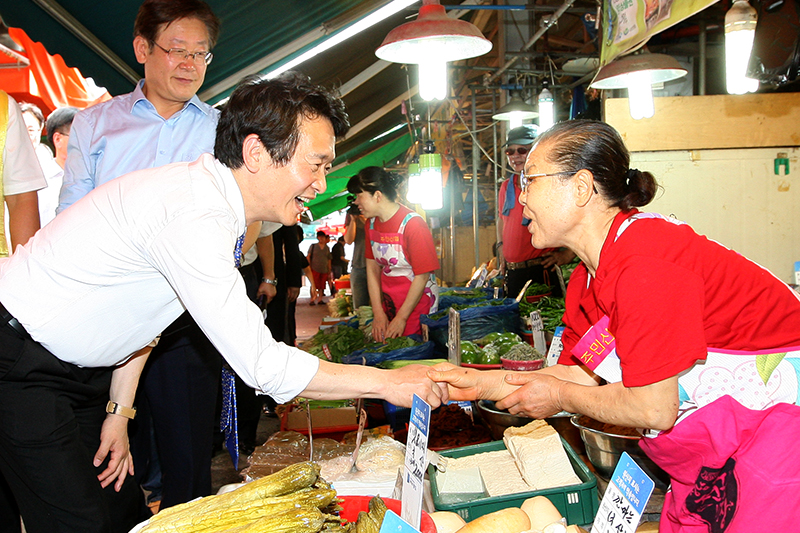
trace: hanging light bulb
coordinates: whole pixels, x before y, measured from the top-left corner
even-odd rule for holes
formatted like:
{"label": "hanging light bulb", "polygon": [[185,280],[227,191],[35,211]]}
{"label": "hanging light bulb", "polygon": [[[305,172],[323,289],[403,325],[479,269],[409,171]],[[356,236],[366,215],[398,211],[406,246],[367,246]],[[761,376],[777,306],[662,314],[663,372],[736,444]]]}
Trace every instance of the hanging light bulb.
{"label": "hanging light bulb", "polygon": [[654,115],[654,103],[652,91],[652,84],[667,82],[684,76],[688,73],[673,57],[663,54],[642,53],[615,60],[602,67],[589,87],[603,90],[612,89],[627,89],[631,116],[635,119],[649,118]]}
{"label": "hanging light bulb", "polygon": [[419,179],[422,184],[423,194],[420,204],[423,209],[428,210],[437,210],[442,208],[443,202],[443,191],[442,168],[441,155],[435,152],[435,146],[433,141],[429,140],[423,149],[424,153],[419,157],[420,178]]}
{"label": "hanging light bulb", "polygon": [[629,108],[631,116],[635,121],[644,118],[651,118],[654,114],[654,101],[650,79],[650,75],[645,71],[630,73],[627,82],[627,86],[629,102]]}
{"label": "hanging light bulb", "polygon": [[447,96],[447,63],[443,61],[437,61],[433,60],[419,63],[419,93],[421,98],[426,101],[435,100],[444,100]]}
{"label": "hanging light bulb", "polygon": [[509,129],[513,129],[522,126],[524,120],[532,119],[539,116],[534,107],[524,102],[516,91],[512,91],[510,100],[506,105],[502,106],[492,118],[499,121],[509,121]]}
{"label": "hanging light bulb", "polygon": [[753,45],[757,20],[757,11],[745,0],[735,0],[732,6],[725,16],[725,27],[726,89],[729,94],[743,94],[757,91],[759,86],[758,80],[747,78],[746,73]]}
{"label": "hanging light bulb", "polygon": [[543,81],[543,91],[538,95],[539,113],[539,121],[540,133],[548,129],[554,125],[555,120],[554,99],[553,94],[549,91],[547,81]]}
{"label": "hanging light bulb", "polygon": [[419,162],[415,159],[409,164],[408,171],[409,175],[407,195],[406,196],[408,201],[412,203],[419,204],[421,203],[425,193],[424,184],[421,179]]}
{"label": "hanging light bulb", "polygon": [[421,97],[427,100],[434,99],[444,99],[447,95],[446,63],[483,55],[492,49],[492,42],[485,38],[479,29],[471,23],[447,17],[445,9],[437,0],[423,0],[417,20],[403,24],[391,30],[375,53],[381,59],[396,63],[419,64],[420,81],[419,85]]}

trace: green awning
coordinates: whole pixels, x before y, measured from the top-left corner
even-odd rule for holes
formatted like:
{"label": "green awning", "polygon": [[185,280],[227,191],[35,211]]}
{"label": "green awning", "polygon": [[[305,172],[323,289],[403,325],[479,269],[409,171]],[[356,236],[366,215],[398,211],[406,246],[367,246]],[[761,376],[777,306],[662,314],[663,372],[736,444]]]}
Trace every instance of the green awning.
{"label": "green awning", "polygon": [[324,193],[319,195],[308,206],[315,221],[331,213],[344,209],[347,205],[347,181],[362,169],[369,166],[385,167],[387,163],[392,162],[411,147],[414,141],[409,133],[402,136],[361,157],[352,163],[337,169],[327,175],[327,189]]}

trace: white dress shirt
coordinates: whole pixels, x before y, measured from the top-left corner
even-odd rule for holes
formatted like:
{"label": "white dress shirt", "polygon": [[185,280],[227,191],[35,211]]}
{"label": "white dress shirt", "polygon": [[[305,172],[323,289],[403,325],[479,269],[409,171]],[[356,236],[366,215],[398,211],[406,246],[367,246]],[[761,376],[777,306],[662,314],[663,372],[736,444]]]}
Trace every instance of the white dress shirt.
{"label": "white dress shirt", "polygon": [[23,324],[32,337],[63,361],[86,367],[115,366],[125,361],[132,353],[146,345],[186,309],[240,377],[251,386],[272,396],[279,404],[289,400],[304,390],[318,369],[319,360],[312,355],[274,341],[257,306],[247,298],[244,283],[234,264],[233,253],[236,240],[246,229],[243,198],[231,171],[207,153],[196,161],[137,171],[98,187],[48,224],[11,258],[0,260],[0,302]]}

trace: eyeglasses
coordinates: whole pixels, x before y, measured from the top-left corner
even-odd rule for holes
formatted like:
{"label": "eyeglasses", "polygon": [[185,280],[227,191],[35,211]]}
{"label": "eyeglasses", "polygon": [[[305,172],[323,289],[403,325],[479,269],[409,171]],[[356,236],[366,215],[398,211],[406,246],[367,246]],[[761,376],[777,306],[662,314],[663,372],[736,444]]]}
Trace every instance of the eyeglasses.
{"label": "eyeglasses", "polygon": [[519,147],[515,149],[508,148],[504,151],[507,156],[511,156],[515,154],[515,153],[519,155],[524,155],[528,153],[530,149],[529,147]]}
{"label": "eyeglasses", "polygon": [[213,54],[208,51],[200,51],[191,53],[184,49],[176,48],[166,49],[154,41],[150,41],[156,46],[167,54],[168,58],[175,63],[186,61],[190,59],[196,65],[206,65],[210,64],[213,58]]}
{"label": "eyeglasses", "polygon": [[533,180],[540,178],[556,176],[561,175],[567,175],[574,174],[574,172],[568,171],[564,171],[552,173],[528,174],[526,175],[524,171],[520,174],[520,181],[522,192],[525,193],[528,186]]}

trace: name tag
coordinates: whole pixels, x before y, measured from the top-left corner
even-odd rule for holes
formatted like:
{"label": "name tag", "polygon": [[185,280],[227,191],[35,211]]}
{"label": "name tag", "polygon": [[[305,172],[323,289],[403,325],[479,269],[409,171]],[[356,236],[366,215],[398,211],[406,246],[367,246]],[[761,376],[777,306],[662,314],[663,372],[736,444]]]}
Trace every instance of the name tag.
{"label": "name tag", "polygon": [[604,316],[589,329],[571,351],[572,355],[596,374],[609,382],[618,382],[622,380],[620,362],[615,350],[616,346],[615,338],[608,329],[610,318]]}

